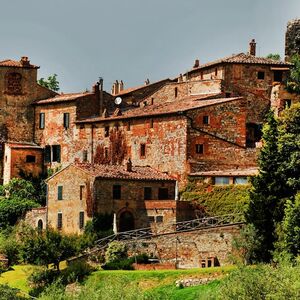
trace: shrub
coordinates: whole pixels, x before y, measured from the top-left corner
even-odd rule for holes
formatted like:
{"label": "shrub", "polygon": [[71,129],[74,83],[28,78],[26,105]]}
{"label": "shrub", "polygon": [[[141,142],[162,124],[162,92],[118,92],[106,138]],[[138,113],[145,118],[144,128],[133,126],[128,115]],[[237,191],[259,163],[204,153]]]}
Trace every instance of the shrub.
{"label": "shrub", "polygon": [[63,282],[68,283],[72,283],[78,281],[80,282],[94,270],[86,261],[82,260],[78,260],[70,263],[67,268],[62,271],[61,273],[62,279],[63,277]]}
{"label": "shrub", "polygon": [[19,290],[15,288],[12,288],[7,285],[4,285],[0,284],[0,300],[16,300],[25,299],[25,298],[19,295]]}
{"label": "shrub", "polygon": [[56,281],[59,276],[59,272],[57,270],[49,269],[43,269],[34,272],[29,276],[28,281],[30,284],[30,285],[35,287],[36,288],[44,287]]}
{"label": "shrub", "polygon": [[9,266],[15,264],[17,264],[19,260],[19,247],[20,245],[18,241],[16,240],[15,235],[16,234],[12,233],[7,236],[3,233],[1,233],[0,236],[0,253],[4,254],[7,257]]}
{"label": "shrub", "polygon": [[106,263],[114,262],[115,261],[122,260],[127,258],[127,252],[126,245],[123,243],[116,241],[114,241],[110,243],[105,253],[105,259]]}

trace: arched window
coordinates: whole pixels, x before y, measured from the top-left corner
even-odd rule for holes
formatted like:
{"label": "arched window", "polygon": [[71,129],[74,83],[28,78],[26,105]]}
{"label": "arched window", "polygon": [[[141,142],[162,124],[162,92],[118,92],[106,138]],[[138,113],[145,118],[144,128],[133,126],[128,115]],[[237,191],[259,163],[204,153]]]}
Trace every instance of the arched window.
{"label": "arched window", "polygon": [[40,218],[38,221],[37,227],[39,231],[42,231],[43,229],[43,222]]}
{"label": "arched window", "polygon": [[10,72],[12,73],[7,73],[6,78],[6,93],[9,94],[14,95],[18,95],[22,94],[22,85],[21,83],[22,79],[22,75],[18,73],[14,72]]}

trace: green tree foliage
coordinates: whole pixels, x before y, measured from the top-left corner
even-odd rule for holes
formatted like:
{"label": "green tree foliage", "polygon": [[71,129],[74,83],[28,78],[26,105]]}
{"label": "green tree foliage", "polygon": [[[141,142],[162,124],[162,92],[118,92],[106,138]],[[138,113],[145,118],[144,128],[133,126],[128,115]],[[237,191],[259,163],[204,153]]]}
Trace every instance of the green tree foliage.
{"label": "green tree foliage", "polygon": [[7,185],[1,186],[0,191],[0,229],[6,228],[8,226],[12,226],[24,215],[26,211],[39,206],[36,200],[37,198],[37,194],[35,189],[32,183],[23,179],[13,178]]}
{"label": "green tree foliage", "polygon": [[50,75],[47,79],[41,78],[38,80],[38,84],[40,84],[40,85],[56,92],[59,91],[59,81],[57,79],[57,74],[52,74],[54,75]]}
{"label": "green tree foliage", "polygon": [[20,247],[20,255],[24,262],[40,265],[48,266],[50,264],[54,264],[54,265],[58,271],[60,262],[77,254],[79,249],[78,250],[77,236],[69,236],[61,234],[61,233],[51,229],[41,232],[35,229],[32,229],[22,235],[22,244]]}
{"label": "green tree foliage", "polygon": [[300,55],[296,54],[291,59],[291,63],[293,63],[295,65],[291,68],[290,73],[290,74],[287,80],[286,86],[288,91],[292,93],[300,94]]}
{"label": "green tree foliage", "polygon": [[271,59],[278,61],[282,60],[281,59],[280,54],[276,53],[271,53],[267,55],[266,58]]}
{"label": "green tree foliage", "polygon": [[258,159],[258,163],[260,172],[257,176],[252,178],[252,183],[253,187],[250,193],[250,201],[248,209],[246,213],[246,221],[251,224],[253,224],[261,242],[261,247],[259,247],[256,256],[262,260],[267,261],[271,259],[271,252],[273,249],[273,244],[275,239],[274,234],[276,222],[280,220],[281,210],[282,205],[278,202],[281,196],[284,196],[285,192],[285,188],[281,180],[281,175],[278,171],[279,167],[282,162],[282,158],[278,151],[278,142],[279,138],[278,123],[271,111],[267,117],[267,121],[263,128],[263,148],[262,148]]}
{"label": "green tree foliage", "polygon": [[295,199],[295,201],[288,200],[286,204],[285,213],[281,228],[280,240],[278,243],[278,247],[281,252],[287,253],[295,257],[300,254],[300,194],[298,194]]}
{"label": "green tree foliage", "polygon": [[248,223],[253,224],[261,241],[261,246],[257,255],[261,260],[266,261],[270,260],[274,249],[275,242],[278,243],[278,237],[276,233],[276,229],[282,221],[284,217],[284,211],[285,205],[288,199],[294,202],[296,194],[300,187],[300,104],[295,104],[289,109],[285,110],[282,117],[277,121],[273,114],[269,114],[267,122],[264,127],[263,132],[263,147],[261,150],[258,162],[260,171],[259,175],[252,179],[253,188],[250,193],[250,201],[249,208],[246,214],[246,219]]}

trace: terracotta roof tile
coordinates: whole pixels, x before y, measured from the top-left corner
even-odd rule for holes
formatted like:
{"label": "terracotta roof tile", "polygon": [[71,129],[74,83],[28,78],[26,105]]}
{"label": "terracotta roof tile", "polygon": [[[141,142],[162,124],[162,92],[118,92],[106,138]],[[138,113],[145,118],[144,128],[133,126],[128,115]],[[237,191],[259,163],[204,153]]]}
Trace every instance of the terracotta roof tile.
{"label": "terracotta roof tile", "polygon": [[243,53],[238,53],[240,54],[236,54],[216,60],[205,64],[203,64],[196,68],[191,69],[189,72],[191,72],[209,67],[219,64],[224,63],[232,63],[253,64],[273,65],[280,66],[291,66],[292,64],[263,57],[259,57]]}
{"label": "terracotta roof tile", "polygon": [[81,120],[76,123],[89,123],[114,120],[132,118],[138,118],[161,115],[173,114],[190,110],[209,106],[224,103],[242,99],[241,97],[229,98],[217,98],[211,99],[213,95],[209,94],[211,95],[193,96],[179,100],[171,102],[159,103],[142,107],[134,108],[122,112],[122,116],[116,116],[112,115],[106,118],[100,117],[89,119]]}
{"label": "terracotta roof tile", "polygon": [[8,59],[6,60],[0,61],[0,68],[1,66],[4,67],[10,67],[27,68],[39,68],[39,66],[33,65],[29,63],[29,61],[28,60],[28,64],[24,64],[20,61],[10,60],[12,59]]}
{"label": "terracotta roof tile", "polygon": [[81,92],[83,93],[76,93],[60,94],[54,97],[46,99],[34,101],[36,102],[33,104],[49,104],[61,102],[73,101],[79,98],[84,97],[89,95],[93,95],[93,93],[85,92]]}
{"label": "terracotta roof tile", "polygon": [[124,180],[164,180],[171,181],[176,180],[165,173],[158,171],[148,166],[133,166],[131,172],[127,171],[125,166],[119,165],[105,165],[95,164],[93,165],[89,163],[73,163],[74,166],[83,170],[89,173],[93,176],[99,178],[123,179]]}

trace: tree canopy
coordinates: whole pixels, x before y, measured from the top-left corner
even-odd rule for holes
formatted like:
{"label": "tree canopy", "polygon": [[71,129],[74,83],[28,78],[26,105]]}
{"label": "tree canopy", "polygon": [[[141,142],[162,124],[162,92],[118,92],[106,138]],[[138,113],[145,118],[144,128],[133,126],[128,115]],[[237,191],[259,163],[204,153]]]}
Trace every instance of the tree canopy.
{"label": "tree canopy", "polygon": [[52,74],[54,75],[50,75],[47,79],[41,78],[38,80],[38,84],[40,84],[40,85],[56,92],[59,91],[59,81],[57,79],[57,74]]}
{"label": "tree canopy", "polygon": [[296,194],[300,188],[300,103],[294,105],[289,109],[285,110],[282,116],[277,120],[272,113],[269,114],[268,119],[263,129],[263,147],[261,150],[258,161],[259,169],[259,174],[252,179],[253,188],[250,193],[250,203],[246,215],[246,219],[249,224],[253,224],[261,241],[261,247],[258,248],[259,253],[255,255],[263,261],[270,261],[277,238],[276,229],[282,222],[285,217],[285,207],[289,200],[294,203]]}
{"label": "tree canopy", "polygon": [[271,53],[267,55],[266,58],[267,58],[279,61],[281,60],[280,54],[276,53]]}
{"label": "tree canopy", "polygon": [[286,86],[288,91],[292,93],[300,94],[300,55],[297,54],[291,57],[291,63],[293,63],[293,67],[291,68],[289,77],[288,77]]}

